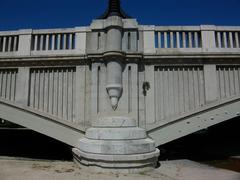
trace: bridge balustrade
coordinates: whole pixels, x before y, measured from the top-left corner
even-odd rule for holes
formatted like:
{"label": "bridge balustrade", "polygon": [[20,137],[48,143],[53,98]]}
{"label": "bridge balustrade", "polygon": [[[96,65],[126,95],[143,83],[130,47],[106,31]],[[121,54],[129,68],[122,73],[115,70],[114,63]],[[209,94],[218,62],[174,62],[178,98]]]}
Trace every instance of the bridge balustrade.
{"label": "bridge balustrade", "polygon": [[[240,44],[240,27],[235,27],[215,26],[209,25],[203,25],[199,26],[143,26],[139,27],[139,32],[144,32],[138,36],[139,40],[143,42],[143,49],[139,46],[138,51],[140,52],[156,54],[162,54],[203,53],[230,52],[239,52]],[[57,29],[35,30],[3,31],[5,32],[0,32],[0,56],[25,56],[48,55],[67,55],[86,54],[87,32],[89,32],[89,28],[85,27],[77,27],[79,28]],[[130,47],[123,47],[124,51]],[[99,49],[95,51],[98,53]]]}
{"label": "bridge balustrade", "polygon": [[219,48],[240,48],[240,29],[237,30],[233,28],[229,28],[229,26],[226,30],[226,28],[219,28],[215,31],[216,47]]}
{"label": "bridge balustrade", "polygon": [[6,31],[0,32],[0,56],[5,57],[25,56],[48,55],[61,55],[65,56],[66,55],[85,54],[86,38],[86,33],[87,29],[84,27],[75,28],[61,29],[57,29],[35,30],[30,29],[15,31]]}
{"label": "bridge balustrade", "polygon": [[239,53],[240,44],[240,27],[228,26],[230,27],[224,26],[202,25],[200,26],[143,26],[144,42],[144,52],[150,54],[175,54],[207,53],[209,54],[214,53]]}
{"label": "bridge balustrade", "polygon": [[45,32],[37,31],[33,33],[31,44],[31,50],[34,51],[45,51],[64,50],[68,50],[75,49],[75,35],[74,31],[70,32],[72,31],[63,32],[65,31],[60,32],[58,31],[54,33],[55,32]]}
{"label": "bridge balustrade", "polygon": [[10,52],[17,51],[18,49],[18,42],[19,36],[17,35],[1,35],[0,33],[0,52]]}
{"label": "bridge balustrade", "polygon": [[200,28],[187,28],[184,30],[179,30],[182,28],[173,28],[172,30],[168,30],[165,28],[158,27],[155,33],[156,43],[156,45],[155,43],[156,48],[200,48],[202,47],[201,40],[201,33]]}

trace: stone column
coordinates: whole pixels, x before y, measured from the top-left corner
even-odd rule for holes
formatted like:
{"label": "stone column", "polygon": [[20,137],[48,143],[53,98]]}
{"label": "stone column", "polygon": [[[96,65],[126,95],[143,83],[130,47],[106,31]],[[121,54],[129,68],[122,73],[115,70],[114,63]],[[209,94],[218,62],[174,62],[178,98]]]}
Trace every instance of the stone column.
{"label": "stone column", "polygon": [[107,62],[107,84],[106,88],[111,101],[111,103],[113,110],[117,109],[118,102],[120,97],[122,93],[122,77],[123,65],[121,61],[124,58],[122,52],[122,33],[123,23],[121,18],[117,16],[112,16],[107,19],[105,23],[107,30],[107,35],[106,50],[104,54],[104,57]]}
{"label": "stone column", "polygon": [[122,88],[123,90],[122,83],[122,64],[120,61],[116,60],[110,60],[107,64],[107,84],[106,88],[108,92],[109,98],[110,96],[111,103],[113,110],[116,110],[117,108],[119,99],[122,93]]}
{"label": "stone column", "polygon": [[[97,30],[102,31],[101,27],[104,29],[106,37],[105,42],[105,48],[103,54],[103,59],[107,67],[107,73],[106,90],[110,99],[110,102],[113,109],[107,113],[105,112],[104,117],[101,117],[97,120],[92,120],[93,123],[91,128],[86,131],[85,138],[79,140],[79,146],[73,149],[74,159],[82,165],[91,166],[90,170],[117,172],[132,173],[149,170],[155,168],[157,164],[159,154],[159,150],[155,148],[155,142],[147,136],[146,130],[142,129],[137,126],[137,119],[130,118],[123,114],[119,116],[113,116],[114,112],[112,111],[117,111],[118,103],[123,91],[122,73],[125,61],[125,54],[122,50],[123,45],[122,40],[124,29],[124,22],[121,15],[115,15],[121,12],[115,12],[116,8],[114,2],[110,2],[114,4],[112,15],[109,15],[105,20],[94,21],[94,26],[100,28]],[[91,97],[96,97],[94,93]],[[93,98],[91,102],[95,103]],[[92,81],[93,84],[98,82]],[[90,46],[94,47],[91,43]],[[93,88],[92,93],[95,91]]]}

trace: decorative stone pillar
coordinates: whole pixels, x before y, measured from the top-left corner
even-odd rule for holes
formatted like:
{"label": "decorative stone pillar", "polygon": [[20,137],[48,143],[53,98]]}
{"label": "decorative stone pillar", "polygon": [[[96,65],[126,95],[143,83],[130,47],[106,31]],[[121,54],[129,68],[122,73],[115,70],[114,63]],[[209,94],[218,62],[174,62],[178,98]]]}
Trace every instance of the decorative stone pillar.
{"label": "decorative stone pillar", "polygon": [[117,109],[118,102],[120,97],[122,93],[122,75],[123,67],[122,60],[124,59],[124,55],[122,52],[122,43],[123,25],[122,18],[118,16],[111,16],[107,18],[105,22],[105,26],[107,31],[107,35],[106,46],[104,54],[104,58],[107,63],[107,84],[106,88],[110,99],[113,110]]}
{"label": "decorative stone pillar", "polygon": [[[79,146],[73,150],[74,160],[82,165],[94,167],[96,168],[91,168],[98,171],[105,171],[131,173],[139,172],[149,170],[155,168],[157,164],[159,154],[159,150],[155,148],[155,144],[153,140],[147,137],[146,130],[138,127],[137,120],[127,117],[123,114],[122,116],[108,117],[106,112],[105,116],[97,120],[93,120],[92,128],[88,129],[86,132],[85,138],[79,140]],[[125,52],[122,52],[122,40],[124,29],[124,19],[129,18],[121,9],[119,0],[110,0],[108,11],[103,15],[99,21],[95,21],[95,25],[99,27],[103,27],[106,34],[105,48],[103,53],[103,58],[107,66],[107,77],[106,90],[108,94],[113,111],[117,110],[119,100],[123,92],[122,74],[125,61]],[[110,115],[115,113],[109,112]]]}
{"label": "decorative stone pillar", "polygon": [[119,99],[121,96],[123,87],[122,86],[122,64],[120,61],[116,60],[110,60],[107,64],[107,84],[106,88],[111,101],[111,103],[113,110],[116,110],[117,108],[118,103]]}

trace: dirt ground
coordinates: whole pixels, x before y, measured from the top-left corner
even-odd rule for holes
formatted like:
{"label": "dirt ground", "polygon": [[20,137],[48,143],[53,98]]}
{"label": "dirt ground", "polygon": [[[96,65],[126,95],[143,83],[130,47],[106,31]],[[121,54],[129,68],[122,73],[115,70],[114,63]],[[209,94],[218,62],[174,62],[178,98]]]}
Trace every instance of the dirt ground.
{"label": "dirt ground", "polygon": [[161,167],[151,172],[145,173],[131,174],[125,175],[127,174],[100,173],[95,173],[91,172],[86,168],[81,168],[74,163],[74,162],[56,161],[30,160],[24,159],[19,160],[6,158],[0,158],[0,180],[112,180],[116,179],[121,180],[173,180],[211,180],[215,179],[220,180],[240,180],[240,173],[235,172],[211,167],[190,161],[186,160],[170,161],[161,162]]}

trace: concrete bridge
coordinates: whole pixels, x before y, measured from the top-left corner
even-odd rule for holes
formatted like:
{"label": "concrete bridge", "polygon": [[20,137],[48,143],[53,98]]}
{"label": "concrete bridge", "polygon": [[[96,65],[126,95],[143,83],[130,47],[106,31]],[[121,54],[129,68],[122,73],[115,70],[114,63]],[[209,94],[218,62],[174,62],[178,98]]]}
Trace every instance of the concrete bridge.
{"label": "concrete bridge", "polygon": [[120,2],[116,0],[110,0],[108,8],[104,15],[92,22],[90,26],[65,29],[51,29],[37,30],[27,29],[16,31],[4,31],[0,33],[0,118],[23,126],[68,144],[73,147],[74,156],[77,161],[85,165],[104,168],[130,171],[141,170],[155,166],[159,152],[155,147],[238,116],[240,116],[240,27],[206,25],[194,26],[151,26],[139,25],[137,21],[124,13],[120,6]]}

